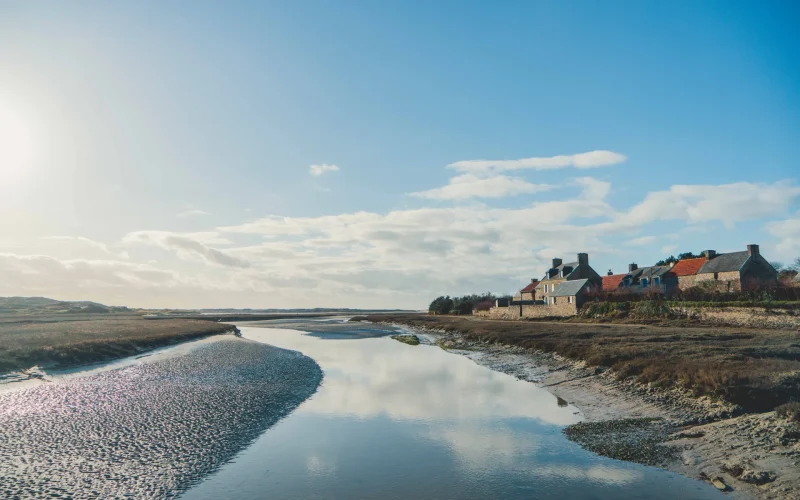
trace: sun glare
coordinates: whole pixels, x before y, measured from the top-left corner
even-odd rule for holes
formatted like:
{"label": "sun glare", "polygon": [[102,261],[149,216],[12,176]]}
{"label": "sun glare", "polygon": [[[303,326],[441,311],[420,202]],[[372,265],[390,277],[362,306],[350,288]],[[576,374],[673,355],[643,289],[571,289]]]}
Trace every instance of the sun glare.
{"label": "sun glare", "polygon": [[29,125],[20,114],[0,105],[0,184],[6,184],[20,178],[29,168],[34,152],[32,136]]}

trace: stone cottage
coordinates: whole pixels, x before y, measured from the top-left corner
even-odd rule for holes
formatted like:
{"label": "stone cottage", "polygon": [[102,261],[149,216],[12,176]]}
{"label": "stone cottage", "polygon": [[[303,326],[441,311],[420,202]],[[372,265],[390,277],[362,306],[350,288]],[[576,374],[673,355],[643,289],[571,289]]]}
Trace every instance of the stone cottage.
{"label": "stone cottage", "polygon": [[677,285],[679,289],[684,290],[693,286],[696,284],[696,274],[705,263],[706,261],[705,257],[700,258],[682,259],[675,264],[670,271],[671,275],[677,280]]}
{"label": "stone cottage", "polygon": [[535,290],[539,283],[539,279],[532,279],[530,284],[520,290],[520,300],[524,302],[531,301],[531,302],[535,300]]}
{"label": "stone cottage", "polygon": [[557,286],[555,290],[550,293],[548,297],[546,306],[552,315],[556,316],[567,316],[576,315],[578,311],[585,301],[587,293],[591,291],[594,286],[589,279],[579,279],[560,282]]}
{"label": "stone cottage", "polygon": [[553,259],[552,266],[538,283],[535,288],[534,300],[540,300],[548,303],[547,299],[555,290],[560,283],[567,281],[586,279],[592,284],[599,287],[602,286],[602,278],[590,267],[588,254],[584,253],[577,254],[578,260],[574,262],[563,263],[562,259],[558,258]]}
{"label": "stone cottage", "polygon": [[707,286],[722,292],[738,291],[766,287],[773,287],[777,285],[778,273],[760,253],[759,245],[750,243],[745,251],[718,254],[713,250],[708,250],[704,252],[705,261],[693,276],[684,276],[680,281],[680,288],[684,289],[693,286]]}

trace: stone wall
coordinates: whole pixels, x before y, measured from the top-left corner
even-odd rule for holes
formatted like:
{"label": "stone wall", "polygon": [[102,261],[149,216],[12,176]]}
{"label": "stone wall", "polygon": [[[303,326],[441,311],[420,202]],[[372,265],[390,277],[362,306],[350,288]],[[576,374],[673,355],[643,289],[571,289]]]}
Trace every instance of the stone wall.
{"label": "stone wall", "polygon": [[494,307],[489,310],[487,315],[479,314],[480,316],[495,319],[516,320],[522,318],[545,318],[550,317],[552,318],[574,316],[577,314],[577,305],[566,303],[566,298],[563,298],[565,302],[552,305],[525,305],[521,306],[522,315],[520,316],[520,305],[505,307]]}
{"label": "stone wall", "polygon": [[672,309],[676,314],[685,315],[703,322],[717,322],[722,324],[739,326],[744,327],[800,329],[800,312],[782,309],[746,308],[735,307],[725,308],[704,308],[689,308],[685,309],[677,308]]}
{"label": "stone wall", "polygon": [[704,288],[708,287],[709,290],[716,290],[722,292],[737,291],[741,290],[741,283],[739,271],[733,271],[731,272],[724,272],[716,273],[706,273],[688,276],[683,276],[679,277],[679,287],[682,291],[695,286],[700,286]]}

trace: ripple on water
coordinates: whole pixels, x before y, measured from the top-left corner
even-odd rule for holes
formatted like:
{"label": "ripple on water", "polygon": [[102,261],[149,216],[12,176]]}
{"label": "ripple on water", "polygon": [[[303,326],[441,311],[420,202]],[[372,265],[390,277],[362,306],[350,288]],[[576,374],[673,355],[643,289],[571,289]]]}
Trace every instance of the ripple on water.
{"label": "ripple on water", "polygon": [[20,391],[0,394],[0,498],[172,498],[230,459],[267,428],[286,415],[315,391],[323,374],[314,360],[299,353],[245,340],[226,337],[183,355]]}

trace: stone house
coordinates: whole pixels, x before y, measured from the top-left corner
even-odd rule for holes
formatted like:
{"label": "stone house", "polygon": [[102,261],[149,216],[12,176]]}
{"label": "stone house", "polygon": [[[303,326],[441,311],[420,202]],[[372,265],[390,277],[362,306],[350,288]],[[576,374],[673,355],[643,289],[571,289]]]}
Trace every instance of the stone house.
{"label": "stone house", "polygon": [[719,291],[726,292],[745,290],[764,287],[773,287],[777,285],[778,273],[772,266],[760,253],[759,245],[750,244],[745,251],[718,254],[713,250],[704,251],[705,261],[693,276],[685,276],[681,281],[681,290],[693,286],[707,286]]}
{"label": "stone house", "polygon": [[564,316],[571,315],[575,315],[585,301],[586,293],[592,290],[593,286],[589,279],[579,279],[560,282],[557,286],[555,290],[550,293],[547,300],[547,308],[554,312],[557,310]]}
{"label": "stone house", "polygon": [[706,261],[705,257],[700,258],[682,259],[675,264],[670,271],[670,273],[677,282],[678,289],[684,290],[693,286],[696,284],[696,274],[705,263]]}
{"label": "stone house", "polygon": [[525,301],[532,301],[536,300],[535,297],[535,290],[538,284],[539,284],[539,280],[535,279],[532,279],[530,284],[520,290],[520,299],[518,300]]}
{"label": "stone house", "polygon": [[552,262],[552,266],[538,283],[535,288],[534,300],[540,300],[548,303],[547,299],[555,290],[560,283],[567,281],[586,279],[592,284],[598,287],[602,285],[602,279],[599,274],[594,271],[589,264],[588,254],[584,253],[577,254],[578,260],[574,262],[565,263],[559,258],[554,258]]}
{"label": "stone house", "polygon": [[627,286],[637,293],[666,293],[677,286],[678,282],[677,277],[671,273],[671,266],[666,265],[660,266],[651,266],[640,268],[635,263],[629,264],[629,273],[630,279]]}

